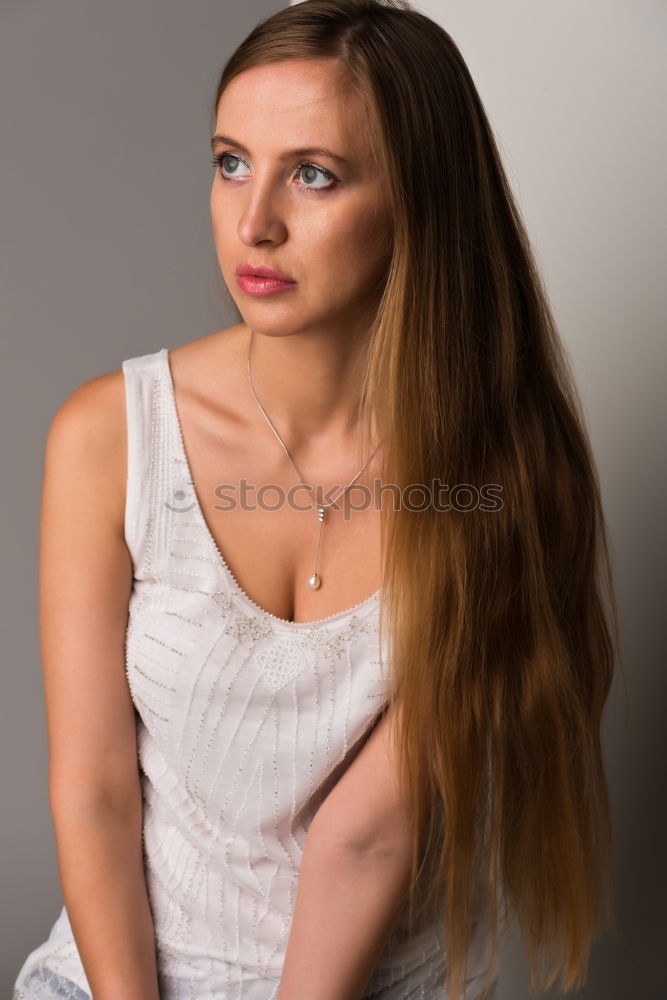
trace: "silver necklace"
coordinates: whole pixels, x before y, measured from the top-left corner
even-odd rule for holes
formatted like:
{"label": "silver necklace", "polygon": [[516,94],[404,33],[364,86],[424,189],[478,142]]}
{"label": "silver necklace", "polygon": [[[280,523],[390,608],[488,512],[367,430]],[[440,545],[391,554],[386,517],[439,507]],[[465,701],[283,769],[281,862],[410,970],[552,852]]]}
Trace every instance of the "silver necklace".
{"label": "silver necklace", "polygon": [[[352,480],[336,494],[333,500],[326,503],[318,502],[316,507],[319,524],[319,528],[313,573],[308,579],[308,584],[311,589],[316,589],[320,587],[322,581],[317,571],[321,538],[324,525],[325,508],[333,506],[341,495],[349,489],[364,471],[378,450],[380,446],[379,444],[369,458]],[[247,360],[249,385],[252,394],[259,408],[295,470],[303,486],[310,489],[304,481],[284,442],[259,401],[255,392],[251,375],[250,354],[254,331],[251,331],[248,348],[248,356]]]}

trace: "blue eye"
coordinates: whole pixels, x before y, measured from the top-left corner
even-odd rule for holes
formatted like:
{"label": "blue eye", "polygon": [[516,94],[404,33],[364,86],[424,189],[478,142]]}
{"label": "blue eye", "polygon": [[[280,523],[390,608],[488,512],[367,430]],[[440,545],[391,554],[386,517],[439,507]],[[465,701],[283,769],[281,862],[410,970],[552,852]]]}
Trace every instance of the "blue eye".
{"label": "blue eye", "polygon": [[[309,171],[311,177],[319,175],[330,182],[325,185],[316,186],[312,184],[298,184],[304,190],[312,190],[319,191],[330,190],[337,182],[333,175],[326,169],[313,163],[305,161],[298,165],[295,172],[295,176],[303,171]],[[248,165],[244,159],[236,154],[229,152],[222,152],[213,156],[212,165],[218,168],[218,173],[223,181],[232,181],[232,177],[225,173],[225,169],[230,170],[229,166],[223,167],[224,161],[231,161],[234,172],[240,163]]]}
{"label": "blue eye", "polygon": [[[223,162],[226,160],[231,162],[233,166],[233,170],[236,170],[238,164],[244,162],[242,158],[230,153],[220,153],[213,156],[211,163],[217,167],[223,180],[229,180],[223,169]],[[230,169],[228,164],[227,169]]]}
{"label": "blue eye", "polygon": [[[312,163],[304,162],[297,167],[296,173],[300,173],[302,171],[308,171],[312,174],[319,175],[327,179],[332,181],[332,183],[325,186],[323,190],[333,186],[333,178],[331,174],[323,168],[319,167]],[[312,187],[313,185],[307,183],[306,187]]]}

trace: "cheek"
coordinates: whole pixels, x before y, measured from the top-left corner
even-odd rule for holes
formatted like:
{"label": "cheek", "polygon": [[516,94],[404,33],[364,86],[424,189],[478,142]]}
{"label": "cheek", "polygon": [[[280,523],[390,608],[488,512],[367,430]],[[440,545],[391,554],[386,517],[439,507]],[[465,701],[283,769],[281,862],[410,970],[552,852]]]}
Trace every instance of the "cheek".
{"label": "cheek", "polygon": [[359,248],[363,259],[367,261],[369,270],[376,270],[377,261],[385,258],[392,237],[387,218],[379,214],[369,214],[355,234],[354,239]]}
{"label": "cheek", "polygon": [[334,205],[325,219],[319,218],[307,241],[310,247],[312,261],[320,260],[327,265],[325,270],[333,271],[348,284],[360,284],[368,277],[375,277],[379,266],[385,260],[391,238],[391,229],[386,212],[376,211],[369,207],[352,211],[342,211]]}
{"label": "cheek", "polygon": [[230,206],[225,204],[225,199],[220,190],[219,182],[212,184],[210,199],[210,214],[213,233],[214,237],[223,236],[226,238],[231,226],[233,228],[233,215],[230,211]]}
{"label": "cheek", "polygon": [[217,186],[215,186],[211,192],[211,223],[215,237],[226,232],[229,227],[229,220],[230,216],[229,211],[225,212],[224,207],[222,203],[223,199],[219,195]]}

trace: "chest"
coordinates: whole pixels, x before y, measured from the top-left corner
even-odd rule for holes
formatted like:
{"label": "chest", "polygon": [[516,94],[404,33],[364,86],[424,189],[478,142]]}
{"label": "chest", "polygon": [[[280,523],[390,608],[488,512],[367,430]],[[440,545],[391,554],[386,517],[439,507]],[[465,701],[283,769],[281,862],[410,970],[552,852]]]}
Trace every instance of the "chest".
{"label": "chest", "polygon": [[[315,506],[318,496],[326,504],[335,498],[359,470],[353,455],[313,452],[296,463],[307,480],[308,490],[268,427],[244,433],[223,410],[185,399],[180,405],[180,422],[189,470],[192,477],[190,502],[199,507],[212,541],[241,589],[261,608],[279,618],[294,622],[306,622],[329,616],[366,600],[380,585],[380,511],[378,498],[372,487],[375,470],[371,464],[352,488],[344,493],[333,507],[326,507],[322,525]],[[313,590],[308,582],[316,567],[321,586]]]}

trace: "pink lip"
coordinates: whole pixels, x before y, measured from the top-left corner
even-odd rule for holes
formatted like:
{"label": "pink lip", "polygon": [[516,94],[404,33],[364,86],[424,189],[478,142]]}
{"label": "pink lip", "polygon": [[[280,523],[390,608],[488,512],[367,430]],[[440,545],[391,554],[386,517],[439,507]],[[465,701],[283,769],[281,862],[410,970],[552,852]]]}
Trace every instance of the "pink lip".
{"label": "pink lip", "polygon": [[296,282],[278,280],[273,278],[259,277],[252,275],[237,275],[237,284],[245,292],[254,296],[264,296],[291,289],[296,287]]}
{"label": "pink lip", "polygon": [[253,265],[249,263],[245,263],[237,267],[236,272],[237,276],[252,276],[264,278],[274,279],[278,281],[290,283],[295,283],[291,276],[287,275],[267,266],[261,265]]}

